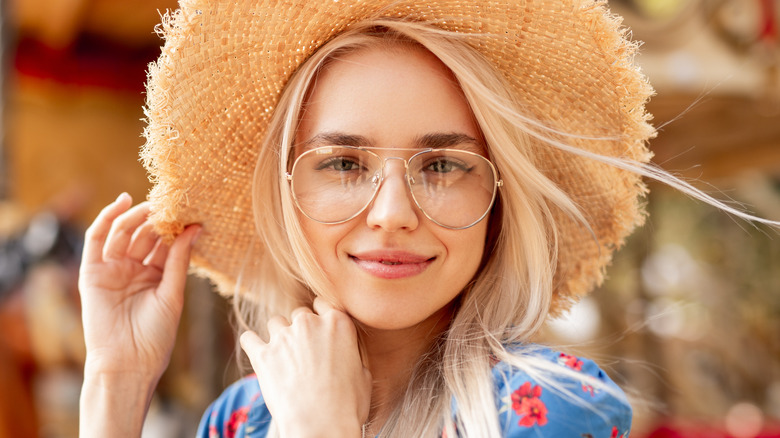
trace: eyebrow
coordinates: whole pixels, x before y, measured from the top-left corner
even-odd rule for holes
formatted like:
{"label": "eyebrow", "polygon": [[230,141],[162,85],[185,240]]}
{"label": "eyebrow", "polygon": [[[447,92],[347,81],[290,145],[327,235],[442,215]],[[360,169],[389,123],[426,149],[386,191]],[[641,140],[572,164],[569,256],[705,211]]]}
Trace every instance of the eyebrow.
{"label": "eyebrow", "polygon": [[359,146],[371,147],[372,145],[371,141],[366,137],[358,135],[354,135],[338,132],[324,132],[316,135],[302,144],[304,149],[312,148],[320,146],[328,146],[333,145],[346,146],[361,147]]}
{"label": "eyebrow", "polygon": [[482,149],[482,143],[473,137],[469,135],[461,133],[431,133],[416,138],[414,142],[417,147],[422,148],[429,148],[434,149],[449,148],[460,145],[469,146],[465,149],[474,149],[478,151]]}
{"label": "eyebrow", "polygon": [[[425,149],[435,149],[450,148],[456,146],[467,146],[463,149],[472,149],[478,151],[483,149],[482,143],[473,137],[469,135],[461,133],[429,133],[415,138],[412,143],[416,148]],[[318,134],[301,144],[304,149],[313,148],[320,146],[337,145],[359,147],[373,147],[373,142],[366,137],[338,132],[325,132]]]}

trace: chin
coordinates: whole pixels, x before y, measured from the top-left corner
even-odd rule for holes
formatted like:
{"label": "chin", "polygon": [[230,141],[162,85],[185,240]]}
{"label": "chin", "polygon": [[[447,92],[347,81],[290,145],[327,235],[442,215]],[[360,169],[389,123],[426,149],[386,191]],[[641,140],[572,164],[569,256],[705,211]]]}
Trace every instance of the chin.
{"label": "chin", "polygon": [[409,312],[407,308],[396,312],[383,311],[378,307],[365,312],[358,311],[350,314],[355,322],[360,328],[387,331],[397,331],[418,328],[430,332],[439,332],[433,326],[438,326],[442,329],[446,329],[452,316],[450,304],[439,309],[435,309],[430,312],[420,312],[419,307],[416,312]]}
{"label": "chin", "polygon": [[387,318],[386,315],[360,315],[358,316],[352,315],[352,317],[358,327],[361,328],[372,330],[393,331],[407,329],[417,325],[422,321],[406,318],[392,319]]}

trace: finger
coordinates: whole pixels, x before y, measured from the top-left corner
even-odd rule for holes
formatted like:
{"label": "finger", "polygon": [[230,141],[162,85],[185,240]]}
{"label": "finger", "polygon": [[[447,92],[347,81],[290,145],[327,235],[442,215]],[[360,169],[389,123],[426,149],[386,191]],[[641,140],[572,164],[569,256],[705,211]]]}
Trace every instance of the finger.
{"label": "finger", "polygon": [[148,202],[144,202],[133,207],[118,217],[112,224],[109,234],[103,249],[103,253],[104,259],[116,259],[125,257],[132,237],[138,227],[145,222],[148,215],[150,206]]}
{"label": "finger", "polygon": [[112,225],[113,221],[121,214],[129,208],[132,203],[132,198],[126,193],[121,193],[115,201],[105,207],[98,215],[94,221],[86,231],[83,254],[83,261],[86,263],[98,263],[102,261],[103,247]]}
{"label": "finger", "polygon": [[306,314],[313,314],[313,312],[311,308],[305,307],[300,307],[296,308],[291,312],[290,317],[290,321],[295,321],[295,320],[299,315]]}
{"label": "finger", "polygon": [[239,340],[242,349],[249,358],[255,372],[259,374],[255,363],[255,359],[263,347],[267,345],[254,331],[245,331],[240,335]]}
{"label": "finger", "polygon": [[162,270],[165,266],[170,248],[172,247],[161,239],[163,238],[158,238],[150,254],[144,259],[143,263],[146,265],[152,266]]}
{"label": "finger", "polygon": [[148,220],[138,227],[133,235],[127,251],[128,258],[129,257],[142,262],[151,252],[154,248],[160,236],[154,231],[154,225]]}
{"label": "finger", "polygon": [[319,315],[324,315],[329,312],[334,311],[339,311],[334,306],[325,299],[321,297],[316,297],[313,302],[313,310]]}
{"label": "finger", "polygon": [[282,316],[277,315],[269,319],[267,324],[267,328],[269,333],[269,337],[273,337],[277,333],[284,328],[291,326],[288,320]]}
{"label": "finger", "polygon": [[199,236],[202,229],[201,225],[191,225],[175,239],[171,245],[166,259],[164,265],[163,274],[159,288],[160,294],[170,303],[176,305],[179,309],[183,304],[183,293],[192,247]]}

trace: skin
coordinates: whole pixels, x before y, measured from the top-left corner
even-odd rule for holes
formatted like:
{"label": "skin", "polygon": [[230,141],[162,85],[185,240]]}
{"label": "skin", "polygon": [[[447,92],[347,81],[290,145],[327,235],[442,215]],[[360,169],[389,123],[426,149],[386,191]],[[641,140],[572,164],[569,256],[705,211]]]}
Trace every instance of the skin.
{"label": "skin", "polygon": [[[359,328],[364,341],[364,364],[372,376],[369,436],[373,435],[385,421],[401,388],[405,388],[413,365],[448,324],[453,315],[451,303],[473,277],[479,267],[487,230],[487,219],[466,230],[450,230],[434,224],[416,207],[405,184],[403,164],[396,159],[386,163],[387,176],[372,204],[359,216],[342,224],[324,225],[299,214],[304,232],[332,286],[330,291],[335,307],[349,314]],[[360,143],[350,144],[384,148],[408,148],[410,152],[378,151],[381,157],[396,156],[409,157],[421,146],[419,138],[441,134],[456,134],[476,140],[456,143],[448,146],[486,154],[479,140],[480,133],[465,99],[450,73],[438,59],[422,49],[393,47],[362,50],[334,61],[321,73],[310,96],[296,136],[297,141],[304,149],[331,144],[334,138],[349,141],[359,138]],[[274,363],[307,340],[293,334],[303,322],[278,319],[268,326],[273,328],[269,344],[262,343],[255,334],[246,334],[241,341],[260,376],[268,366],[289,377],[287,385],[309,388],[324,381],[333,383],[332,377],[302,382],[301,375],[295,371],[285,373],[285,362]],[[376,263],[377,253],[397,257],[398,253],[430,261],[421,273],[403,278],[386,279],[373,274],[375,266],[364,267],[363,255],[369,254],[369,265]],[[300,399],[285,395],[291,419],[308,417],[313,408],[307,394],[319,393],[307,388]],[[357,345],[340,345],[344,357],[357,357]],[[307,313],[305,325],[318,326],[317,318]],[[359,395],[350,398],[363,399],[365,388],[357,388]],[[322,360],[312,355],[310,364],[321,364]],[[262,391],[267,397],[266,384],[260,378]],[[267,353],[278,348],[278,354]],[[282,346],[286,341],[295,345]]]}
{"label": "skin", "polygon": [[[472,278],[480,263],[487,227],[485,220],[466,230],[450,230],[434,224],[415,206],[404,180],[404,167],[398,159],[386,162],[387,175],[371,206],[358,217],[343,224],[323,225],[299,214],[303,229],[317,259],[333,286],[331,291],[336,302],[356,320],[367,327],[389,331],[402,330],[422,324],[430,327],[437,320],[449,317],[447,305]],[[377,150],[381,157],[409,157],[418,151],[418,139],[424,136],[456,133],[478,140],[480,134],[465,98],[447,69],[433,55],[416,48],[382,48],[356,53],[332,63],[318,78],[296,136],[297,141],[313,148],[325,142],[310,140],[337,133],[357,137],[375,147],[409,148],[407,152]],[[392,257],[397,251],[432,261],[421,274],[395,279],[379,278],[363,268],[373,260],[359,262],[362,254],[387,254]],[[484,153],[484,149],[480,143],[460,142],[449,146]]]}
{"label": "skin", "polygon": [[[385,166],[388,175],[374,201],[360,216],[340,225],[323,225],[300,216],[304,231],[331,284],[330,299],[316,298],[312,308],[297,308],[289,318],[275,317],[268,324],[268,344],[251,331],[243,334],[240,341],[258,376],[265,400],[283,437],[360,437],[363,424],[370,420],[366,434],[374,435],[386,420],[399,392],[407,384],[411,367],[452,319],[452,302],[475,275],[481,259],[487,228],[487,219],[466,230],[449,230],[433,224],[416,208],[403,181],[403,166],[393,159]],[[147,219],[149,207],[145,202],[131,208],[132,200],[125,193],[101,212],[87,233],[79,283],[83,309],[87,356],[81,400],[81,437],[116,436],[139,437],[152,392],[169,361],[184,300],[183,289],[191,249],[201,230],[199,225],[190,226],[169,246],[161,242]],[[433,56],[419,48],[368,49],[345,56],[322,72],[311,95],[296,138],[311,148],[326,134],[340,133],[360,137],[374,147],[410,148],[409,157],[425,136],[456,133],[461,138],[481,138],[464,97],[446,68]],[[365,254],[401,255],[425,259],[420,273],[390,279],[375,275],[377,261]],[[448,146],[484,153],[482,143],[473,139]],[[397,150],[382,156],[400,156]],[[359,336],[365,350],[357,349]]]}
{"label": "skin", "polygon": [[131,208],[132,198],[122,193],[115,202],[104,208],[87,231],[79,278],[86,351],[85,375],[80,402],[80,437],[104,436],[133,437],[139,436],[153,391],[169,361],[184,300],[183,292],[191,248],[202,228],[197,225],[190,226],[168,247],[154,232],[148,219],[149,205],[145,202]]}

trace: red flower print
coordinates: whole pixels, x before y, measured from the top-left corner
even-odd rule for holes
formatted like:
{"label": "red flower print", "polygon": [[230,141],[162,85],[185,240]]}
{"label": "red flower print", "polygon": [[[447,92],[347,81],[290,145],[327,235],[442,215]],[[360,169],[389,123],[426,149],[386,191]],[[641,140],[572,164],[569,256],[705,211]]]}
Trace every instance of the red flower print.
{"label": "red flower print", "polygon": [[234,438],[239,427],[247,421],[249,406],[244,406],[232,412],[230,419],[226,422],[225,427],[225,434],[226,438]]}
{"label": "red flower print", "polygon": [[610,438],[618,438],[619,436],[619,431],[617,427],[615,426],[613,426],[612,432]]}
{"label": "red flower print", "polygon": [[592,385],[588,385],[583,383],[582,386],[582,390],[587,393],[588,393],[593,397],[595,392],[594,388]]}
{"label": "red flower print", "polygon": [[537,398],[541,396],[542,390],[541,386],[532,386],[531,382],[525,382],[522,386],[512,393],[511,397],[512,401],[512,407],[518,414],[522,414],[521,413],[522,406],[526,399],[533,398]]}
{"label": "red flower print", "polygon": [[523,404],[522,408],[523,408],[522,417],[519,422],[520,426],[530,427],[536,424],[543,427],[547,422],[547,416],[546,418],[547,410],[546,405],[538,398],[527,398]]}
{"label": "red flower print", "polygon": [[559,357],[559,361],[565,365],[577,371],[582,371],[583,361],[574,356],[568,355],[562,352]]}
{"label": "red flower print", "polygon": [[513,410],[521,417],[518,424],[525,427],[530,427],[536,424],[543,427],[547,422],[547,409],[545,404],[541,401],[542,387],[537,385],[532,385],[531,382],[526,382],[511,394],[512,406]]}

